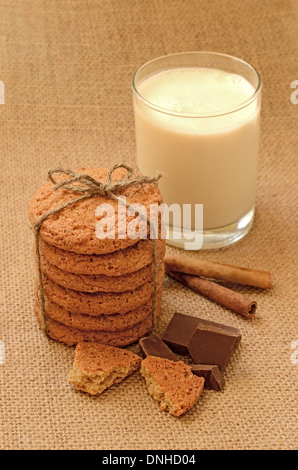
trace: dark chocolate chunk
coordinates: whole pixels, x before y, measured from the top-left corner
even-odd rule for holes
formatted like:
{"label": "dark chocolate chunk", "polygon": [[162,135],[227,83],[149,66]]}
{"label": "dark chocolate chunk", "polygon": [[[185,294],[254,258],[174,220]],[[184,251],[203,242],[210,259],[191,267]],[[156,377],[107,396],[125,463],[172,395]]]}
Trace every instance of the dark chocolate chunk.
{"label": "dark chocolate chunk", "polygon": [[223,373],[232,355],[236,349],[241,339],[241,334],[239,330],[235,328],[221,324],[179,313],[175,313],[170,322],[162,338],[162,339],[175,353],[186,355],[189,353],[194,363],[202,364],[217,365]]}
{"label": "dark chocolate chunk", "polygon": [[189,355],[188,345],[200,320],[199,318],[194,317],[178,313],[175,313],[172,318],[167,327],[167,328],[162,337],[162,340],[175,352],[182,355]]}
{"label": "dark chocolate chunk", "polygon": [[198,364],[192,364],[191,367],[192,373],[196,375],[205,379],[205,385],[204,385],[206,389],[220,391],[224,388],[225,382],[223,374],[220,371],[218,365]]}
{"label": "dark chocolate chunk", "polygon": [[241,339],[241,332],[236,328],[213,322],[201,319],[199,319],[199,322],[188,344],[188,351],[194,363],[212,364],[216,364],[223,373],[229,361],[236,349]]}
{"label": "dark chocolate chunk", "polygon": [[179,361],[179,359],[171,350],[162,340],[162,339],[155,334],[150,335],[139,340],[139,343],[142,355],[145,357],[150,356],[156,356],[174,361]]}

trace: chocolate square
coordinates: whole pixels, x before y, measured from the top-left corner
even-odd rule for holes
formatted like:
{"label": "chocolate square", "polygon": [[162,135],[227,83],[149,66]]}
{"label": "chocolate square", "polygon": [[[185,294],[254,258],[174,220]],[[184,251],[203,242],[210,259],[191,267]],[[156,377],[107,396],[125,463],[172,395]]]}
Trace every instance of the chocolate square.
{"label": "chocolate square", "polygon": [[162,340],[162,339],[155,334],[151,334],[151,335],[140,339],[139,342],[141,352],[144,357],[151,356],[155,356],[168,359],[174,361],[179,361],[179,358],[171,350]]}
{"label": "chocolate square", "polygon": [[225,382],[223,374],[220,371],[218,365],[196,364],[192,364],[191,367],[192,373],[196,375],[205,379],[205,383],[204,385],[206,389],[220,391],[224,388]]}
{"label": "chocolate square", "polygon": [[189,351],[188,346],[196,328],[199,323],[200,319],[195,317],[178,313],[175,313],[169,323],[166,330],[163,335],[162,340],[175,352],[182,355],[188,355]]}
{"label": "chocolate square", "polygon": [[188,343],[187,347],[190,355],[194,363],[203,364],[218,365],[219,369],[223,372],[236,349],[241,339],[241,332],[236,328],[205,320],[201,319],[197,319],[199,320],[193,334]]}

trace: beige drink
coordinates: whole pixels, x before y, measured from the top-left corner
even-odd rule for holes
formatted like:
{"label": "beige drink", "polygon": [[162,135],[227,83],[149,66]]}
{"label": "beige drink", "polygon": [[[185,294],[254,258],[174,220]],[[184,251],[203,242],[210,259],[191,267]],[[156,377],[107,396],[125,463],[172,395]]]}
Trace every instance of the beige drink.
{"label": "beige drink", "polygon": [[260,105],[259,101],[249,101],[255,91],[253,85],[241,75],[209,67],[178,67],[151,74],[139,82],[137,89],[139,95],[134,102],[138,167],[145,175],[155,175],[157,171],[163,174],[159,184],[165,204],[193,204],[203,204],[203,228],[208,231],[232,225],[254,209],[259,137]]}

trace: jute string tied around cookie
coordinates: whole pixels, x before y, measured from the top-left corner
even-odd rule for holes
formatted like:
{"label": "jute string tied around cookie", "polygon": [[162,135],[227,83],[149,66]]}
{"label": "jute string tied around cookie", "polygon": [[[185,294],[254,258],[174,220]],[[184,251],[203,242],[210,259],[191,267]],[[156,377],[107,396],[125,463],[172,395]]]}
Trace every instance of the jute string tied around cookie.
{"label": "jute string tied around cookie", "polygon": [[[138,176],[134,175],[134,170],[129,166],[125,164],[116,164],[108,170],[107,181],[101,181],[94,178],[87,174],[75,172],[69,169],[57,168],[48,172],[48,178],[53,184],[53,192],[61,188],[76,194],[81,195],[66,203],[43,214],[33,226],[35,238],[36,261],[38,274],[38,286],[40,306],[43,326],[43,330],[47,335],[47,328],[45,308],[45,299],[41,266],[41,262],[39,244],[39,232],[42,224],[47,218],[80,201],[97,196],[105,196],[124,205],[128,208],[134,206],[121,198],[118,194],[132,186],[148,183],[157,183],[161,175],[152,178],[142,175]],[[150,218],[139,212],[138,213],[139,217],[143,219],[151,227],[154,237],[149,241],[153,242],[154,262],[154,286],[152,316],[152,326],[155,322],[155,317],[157,297],[157,267],[158,263],[157,248],[155,228],[151,223]],[[119,168],[124,168],[127,172],[126,176],[122,180],[116,181],[112,181],[112,173]],[[69,178],[59,181],[55,180],[54,175],[65,175]]]}

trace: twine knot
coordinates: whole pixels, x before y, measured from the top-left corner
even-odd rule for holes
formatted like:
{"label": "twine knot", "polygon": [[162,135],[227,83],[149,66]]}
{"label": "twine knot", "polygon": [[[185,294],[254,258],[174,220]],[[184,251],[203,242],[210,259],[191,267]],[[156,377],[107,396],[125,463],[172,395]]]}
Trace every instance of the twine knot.
{"label": "twine knot", "polygon": [[[107,181],[101,181],[94,178],[87,174],[79,173],[69,169],[57,168],[48,172],[48,177],[53,184],[53,191],[62,188],[75,193],[80,193],[89,197],[95,196],[97,195],[106,196],[113,199],[118,199],[117,194],[130,187],[138,184],[151,183],[157,183],[161,176],[161,174],[153,178],[141,175],[137,176],[134,176],[134,172],[132,168],[125,164],[117,164],[110,168],[107,175]],[[112,175],[117,168],[124,168],[127,172],[125,177],[118,181],[112,181]],[[61,181],[56,181],[54,177],[57,174],[63,174],[69,176],[69,178]]]}

